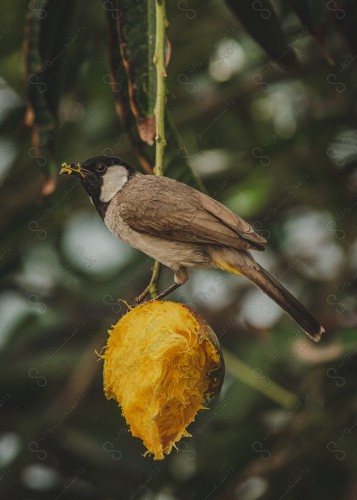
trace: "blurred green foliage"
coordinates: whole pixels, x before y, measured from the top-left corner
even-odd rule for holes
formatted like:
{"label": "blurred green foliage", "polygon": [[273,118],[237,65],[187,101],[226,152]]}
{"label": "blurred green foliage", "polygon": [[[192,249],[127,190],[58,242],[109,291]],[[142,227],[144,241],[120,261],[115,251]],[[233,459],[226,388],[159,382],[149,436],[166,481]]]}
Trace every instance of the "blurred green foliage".
{"label": "blurred green foliage", "polygon": [[[0,498],[23,499],[240,499],[300,499],[349,500],[356,498],[357,434],[356,390],[357,311],[357,243],[356,212],[357,208],[356,49],[354,27],[357,20],[355,2],[274,2],[276,15],[269,16],[271,2],[251,2],[253,11],[235,2],[240,22],[222,1],[167,2],[171,56],[168,68],[168,128],[171,139],[167,152],[167,174],[195,182],[188,166],[201,178],[208,192],[249,220],[270,244],[259,260],[284,282],[320,318],[328,333],[319,345],[313,345],[294,324],[246,280],[213,271],[198,272],[172,297],[193,307],[212,325],[226,351],[238,362],[227,362],[228,373],[220,398],[189,427],[193,437],[180,442],[176,451],[160,463],[142,455],[144,446],[131,436],[116,404],[106,400],[102,391],[102,365],[96,353],[106,344],[107,330],[126,309],[118,297],[131,303],[149,281],[151,260],[111,238],[82,190],[72,178],[59,179],[54,175],[62,161],[74,162],[102,154],[118,155],[139,169],[138,134],[133,120],[134,148],[126,124],[115,113],[116,94],[123,90],[110,72],[111,33],[108,18],[118,14],[117,2],[52,2],[48,12],[46,1],[12,2],[5,0],[0,5],[0,271],[2,280],[0,299],[0,419]],[[37,71],[27,74],[23,47],[25,19],[29,12],[40,26],[43,14],[46,28],[41,43],[47,54],[32,52]],[[31,98],[48,117],[48,126],[38,131],[23,124],[32,122],[26,109]],[[269,59],[279,50],[279,39],[291,57],[280,67]],[[243,382],[239,360],[246,364],[259,390]],[[274,383],[287,392],[280,404],[269,396]],[[41,61],[58,57],[42,80]],[[144,155],[152,162],[153,146],[140,145]],[[171,273],[163,272],[162,287],[172,281]],[[253,40],[258,26],[264,26],[263,37]],[[141,62],[146,44],[138,44]]]}

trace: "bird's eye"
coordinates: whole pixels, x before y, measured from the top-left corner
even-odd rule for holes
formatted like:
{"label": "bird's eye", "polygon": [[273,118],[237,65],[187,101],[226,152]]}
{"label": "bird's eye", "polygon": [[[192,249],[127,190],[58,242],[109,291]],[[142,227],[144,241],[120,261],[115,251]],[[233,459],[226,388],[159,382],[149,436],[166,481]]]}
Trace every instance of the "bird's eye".
{"label": "bird's eye", "polygon": [[97,165],[95,169],[98,173],[102,173],[106,170],[106,166],[103,164],[101,163]]}

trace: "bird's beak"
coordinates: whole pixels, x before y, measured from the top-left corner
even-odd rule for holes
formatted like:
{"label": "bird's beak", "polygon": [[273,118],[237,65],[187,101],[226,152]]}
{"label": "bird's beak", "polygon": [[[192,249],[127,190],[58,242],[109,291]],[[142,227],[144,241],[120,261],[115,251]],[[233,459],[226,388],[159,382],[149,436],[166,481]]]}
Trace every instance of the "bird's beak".
{"label": "bird's beak", "polygon": [[78,174],[83,177],[85,177],[85,175],[81,167],[80,163],[74,164],[72,164],[62,163],[61,167],[60,174],[65,174],[63,173],[70,175],[73,173],[74,174]]}

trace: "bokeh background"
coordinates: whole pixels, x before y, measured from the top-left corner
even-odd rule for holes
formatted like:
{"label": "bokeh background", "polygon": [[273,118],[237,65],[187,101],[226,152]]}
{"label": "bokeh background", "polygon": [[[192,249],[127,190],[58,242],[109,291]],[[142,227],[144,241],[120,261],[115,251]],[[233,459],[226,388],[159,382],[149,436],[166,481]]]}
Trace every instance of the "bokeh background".
{"label": "bokeh background", "polygon": [[[178,145],[168,150],[168,159],[177,176],[185,176],[191,167],[209,193],[248,220],[268,241],[268,248],[257,260],[286,284],[321,321],[328,331],[319,345],[315,345],[268,298],[246,280],[216,271],[193,272],[189,283],[170,297],[197,310],[215,330],[226,353],[227,374],[220,397],[190,425],[191,439],[184,439],[163,462],[143,456],[144,446],[131,436],[115,402],[105,400],[102,385],[102,362],[97,355],[106,343],[108,328],[126,311],[119,299],[132,303],[149,281],[153,261],[111,237],[82,189],[73,178],[56,176],[61,161],[73,162],[102,154],[116,154],[140,170],[141,166],[125,127],[115,113],[115,87],[109,64],[108,13],[115,13],[115,2],[67,2],[68,17],[59,18],[66,64],[48,76],[54,85],[62,77],[61,93],[53,96],[58,120],[50,134],[51,156],[47,156],[46,139],[38,146],[27,107],[33,91],[40,83],[26,73],[24,39],[26,15],[41,19],[46,2],[2,1],[0,7],[0,285],[0,497],[12,499],[121,499],[154,500],[193,499],[351,500],[357,498],[357,414],[356,410],[357,342],[357,223],[356,33],[357,11],[354,2],[273,2],[288,50],[280,65],[272,62],[271,47],[282,42],[271,34],[272,15],[265,2],[253,2],[255,21],[242,14],[241,22],[223,1],[174,1],[167,4],[171,58],[168,68],[168,119]],[[315,17],[298,16],[291,6],[309,7]],[[171,272],[162,272],[161,287],[172,282]],[[61,2],[52,1],[52,9],[60,9]]]}

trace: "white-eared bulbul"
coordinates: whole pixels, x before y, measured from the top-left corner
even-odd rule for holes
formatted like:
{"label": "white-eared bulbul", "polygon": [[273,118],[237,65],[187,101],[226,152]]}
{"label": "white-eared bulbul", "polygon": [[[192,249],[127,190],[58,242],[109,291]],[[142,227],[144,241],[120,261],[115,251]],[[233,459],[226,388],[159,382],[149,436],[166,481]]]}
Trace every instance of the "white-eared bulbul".
{"label": "white-eared bulbul", "polygon": [[247,222],[217,201],[187,185],[170,178],[141,174],[116,157],[107,157],[102,156],[92,158],[78,164],[62,164],[61,173],[78,175],[83,186],[100,215],[111,232],[122,240],[173,270],[174,274],[175,284],[158,296],[162,298],[189,279],[188,270],[198,268],[219,268],[234,274],[245,276],[261,289],[298,323],[301,328],[315,341],[319,341],[324,329],[308,310],[281,284],[254,260],[248,250],[264,250],[266,240],[255,232]]}

